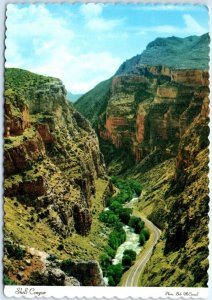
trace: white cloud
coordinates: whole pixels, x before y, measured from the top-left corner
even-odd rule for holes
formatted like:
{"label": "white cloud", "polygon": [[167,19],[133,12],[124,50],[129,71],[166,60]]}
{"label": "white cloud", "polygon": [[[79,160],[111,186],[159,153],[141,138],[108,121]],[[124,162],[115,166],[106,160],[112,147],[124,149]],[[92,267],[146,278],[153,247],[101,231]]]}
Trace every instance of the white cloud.
{"label": "white cloud", "polygon": [[89,4],[85,4],[80,7],[80,11],[82,15],[86,18],[90,19],[91,18],[97,17],[97,16],[101,15],[102,11],[102,9],[103,9],[101,4],[87,3]]}
{"label": "white cloud", "polygon": [[107,31],[112,29],[117,26],[122,24],[123,20],[124,19],[116,20],[106,20],[102,18],[98,17],[99,18],[96,18],[88,20],[87,24],[88,28],[92,30],[102,31]]}
{"label": "white cloud", "polygon": [[68,43],[74,38],[75,34],[68,26],[63,17],[55,17],[42,5],[32,5],[19,7],[13,4],[9,4],[7,7],[7,16],[6,25],[7,29],[6,33],[7,37],[5,42],[6,46],[6,57],[8,61],[13,62],[25,50],[27,52],[23,57],[25,61],[35,54],[36,55],[42,55],[49,50],[56,44],[61,43]]}
{"label": "white cloud", "polygon": [[11,4],[7,8],[7,14],[8,18],[6,22],[6,26],[10,28],[9,32],[15,34],[19,39],[22,37],[36,36],[40,38],[45,37],[49,37],[49,39],[56,39],[60,38],[61,39],[65,38],[69,40],[74,37],[74,32],[69,28],[67,23],[65,22],[64,18],[60,17],[55,18],[43,5],[32,5],[25,7],[19,8],[15,5]]}
{"label": "white cloud", "polygon": [[185,22],[186,26],[186,28],[185,28],[187,32],[195,32],[197,34],[202,34],[208,31],[205,28],[198,24],[198,23],[191,15],[187,14],[186,14],[182,16],[184,17],[183,18]]}
{"label": "white cloud", "polygon": [[45,62],[45,65],[41,64],[34,66],[32,65],[30,69],[32,71],[39,74],[48,75],[59,78],[63,81],[67,89],[74,93],[83,93],[87,91],[92,88],[101,81],[106,79],[113,75],[121,63],[121,59],[112,56],[110,52],[89,53],[77,55],[70,53],[70,49],[60,46],[56,47],[49,57]]}
{"label": "white cloud", "polygon": [[[20,6],[14,5],[8,5],[7,14],[7,24],[6,57],[8,61],[6,67],[17,67],[30,70],[30,71],[59,78],[63,81],[67,89],[75,93],[80,93],[85,92],[92,88],[101,81],[113,75],[121,63],[121,59],[113,56],[110,52],[100,50],[97,52],[87,50],[86,46],[82,47],[83,43],[80,37],[81,49],[77,41],[81,32],[75,33],[72,27],[66,23],[67,18],[56,16],[47,9],[47,6],[39,5]],[[92,30],[97,27],[101,30],[109,30],[118,24],[118,20],[106,20],[101,17],[102,9],[100,5],[89,4],[81,6],[81,13],[84,15],[86,23]]]}
{"label": "white cloud", "polygon": [[147,27],[143,27],[138,30],[137,34],[140,35],[145,35],[149,33],[167,34],[180,35],[191,35],[196,34],[194,35],[203,34],[207,32],[207,29],[198,24],[198,23],[191,15],[187,14],[186,13],[183,17],[185,25],[184,27],[180,27],[168,25],[153,26]]}
{"label": "white cloud", "polygon": [[101,4],[88,3],[81,6],[80,9],[81,14],[85,17],[86,27],[94,31],[109,31],[118,26],[122,24],[125,19],[124,18],[118,19],[106,19],[102,17],[103,7],[103,5]]}

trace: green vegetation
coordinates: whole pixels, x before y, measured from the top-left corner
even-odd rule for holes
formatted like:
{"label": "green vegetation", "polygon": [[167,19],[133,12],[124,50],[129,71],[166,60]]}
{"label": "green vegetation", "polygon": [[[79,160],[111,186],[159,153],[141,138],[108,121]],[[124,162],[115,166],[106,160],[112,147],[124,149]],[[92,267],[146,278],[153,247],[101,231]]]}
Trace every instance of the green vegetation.
{"label": "green vegetation", "polygon": [[141,246],[143,246],[148,239],[149,239],[150,235],[149,229],[145,227],[143,227],[140,232],[139,237],[139,241]]}
{"label": "green vegetation", "polygon": [[120,282],[123,272],[123,268],[121,264],[115,264],[117,265],[113,265],[109,266],[107,274],[108,276],[108,284],[111,286],[115,286]]}
{"label": "green vegetation", "polygon": [[136,252],[130,249],[126,249],[123,254],[122,263],[122,265],[125,271],[126,270],[130,268],[130,267],[134,262],[136,258]]}
{"label": "green vegetation", "polygon": [[5,248],[9,257],[13,258],[17,260],[22,260],[24,257],[26,253],[26,252],[23,248],[18,245],[12,244],[8,243],[10,244],[5,244]]}
{"label": "green vegetation", "polygon": [[[141,191],[141,185],[137,182],[134,180],[124,180],[116,177],[112,177],[112,183],[119,189],[119,193],[115,196],[108,199],[108,206],[109,210],[104,211],[100,214],[99,218],[100,220],[108,225],[112,226],[116,226],[120,222],[126,225],[128,225],[132,211],[132,209],[128,208],[123,208],[123,206],[122,205],[132,199],[133,195],[140,195]],[[134,228],[134,227],[130,225],[130,226]]]}
{"label": "green vegetation", "polygon": [[49,254],[49,256],[47,258],[48,261],[54,261],[58,258],[53,254]]}
{"label": "green vegetation", "polygon": [[17,283],[9,278],[5,273],[3,276],[3,284],[6,285],[17,285]]}
{"label": "green vegetation", "polygon": [[150,235],[149,229],[145,227],[146,228],[143,228],[142,232],[144,236],[146,241],[149,239]]}
{"label": "green vegetation", "polygon": [[144,221],[141,220],[141,218],[133,216],[131,216],[129,222],[129,224],[127,224],[135,230],[135,233],[139,234],[144,227]]}
{"label": "green vegetation", "polygon": [[[131,216],[132,210],[133,209],[127,208],[123,208],[123,206],[122,205],[132,199],[133,195],[140,195],[141,191],[141,185],[137,182],[134,180],[124,180],[116,177],[112,177],[112,183],[119,189],[119,193],[115,196],[108,199],[108,206],[109,210],[104,211],[100,214],[99,218],[100,220],[108,225],[117,227],[118,223],[122,223],[126,225],[127,225],[131,219],[130,214]],[[136,234],[137,232],[138,234],[143,227],[140,225],[145,224],[141,221],[137,226],[140,230],[136,230]],[[129,225],[135,229],[136,225]],[[131,222],[132,224],[135,217],[131,217],[133,218]]]}
{"label": "green vegetation", "polygon": [[30,88],[36,89],[40,90],[39,89],[42,84],[49,83],[55,81],[55,78],[36,74],[29,71],[24,70],[16,68],[9,68],[5,70],[5,90],[10,88],[15,89],[16,92],[21,92],[22,90],[26,90],[30,91]]}
{"label": "green vegetation", "polygon": [[62,261],[61,264],[61,268],[68,276],[69,274],[70,270],[71,272],[71,267],[75,266],[74,265],[74,261],[73,263],[72,259],[66,259]]}
{"label": "green vegetation", "polygon": [[99,216],[100,221],[104,222],[108,226],[113,229],[109,236],[108,244],[105,248],[104,254],[100,255],[100,261],[101,267],[103,271],[104,276],[108,278],[108,283],[110,286],[114,286],[118,284],[122,276],[123,272],[130,268],[130,267],[134,262],[136,258],[136,252],[130,249],[125,250],[121,264],[113,265],[112,261],[115,256],[117,248],[126,240],[126,234],[123,228],[123,225],[128,225],[134,229],[135,233],[139,233],[143,232],[144,238],[144,242],[149,233],[148,229],[144,227],[144,223],[139,217],[131,216],[132,212],[132,209],[123,207],[123,204],[131,200],[133,196],[140,195],[141,191],[141,185],[137,181],[133,180],[124,180],[116,177],[112,177],[112,182],[119,191],[120,192],[113,197],[112,196],[107,199],[108,206],[107,210],[103,211]]}
{"label": "green vegetation", "polygon": [[141,246],[143,246],[145,243],[145,237],[142,231],[139,236],[139,241]]}
{"label": "green vegetation", "polygon": [[119,223],[115,225],[117,226],[116,227],[109,236],[109,241],[108,243],[111,248],[115,250],[126,240],[126,234],[122,227],[122,225],[123,224]]}
{"label": "green vegetation", "polygon": [[[119,178],[119,177],[114,176],[110,179],[112,179],[112,183],[119,189],[120,189],[120,197],[124,198],[124,201],[123,203],[131,199],[134,194],[135,194],[138,196],[139,196],[142,190],[140,183],[135,180],[132,179],[128,180],[124,180]],[[124,197],[123,196],[124,194]]]}
{"label": "green vegetation", "polygon": [[74,107],[83,115],[90,120],[91,124],[96,128],[98,124],[99,115],[105,111],[107,106],[108,101],[111,95],[112,78],[109,79],[104,81],[100,83],[95,87],[87,93],[81,97],[74,103]]}

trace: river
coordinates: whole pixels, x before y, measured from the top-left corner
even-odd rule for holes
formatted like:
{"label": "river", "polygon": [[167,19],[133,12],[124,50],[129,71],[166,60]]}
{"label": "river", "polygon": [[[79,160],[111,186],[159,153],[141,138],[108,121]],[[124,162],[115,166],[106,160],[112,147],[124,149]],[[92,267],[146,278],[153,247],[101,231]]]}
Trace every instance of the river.
{"label": "river", "polygon": [[[139,254],[142,248],[140,245],[139,240],[139,234],[134,233],[134,229],[126,225],[122,227],[125,231],[126,233],[126,241],[120,245],[117,249],[115,257],[112,262],[114,265],[122,262],[123,254],[126,249],[130,249],[136,252],[137,256]],[[138,197],[133,197],[133,198],[123,206],[126,208],[132,208],[133,205],[138,201]]]}
{"label": "river", "polygon": [[[134,229],[126,225],[124,225],[123,228],[125,230],[126,234],[126,241],[119,246],[116,251],[116,254],[113,260],[112,261],[113,265],[115,265],[122,262],[123,254],[126,249],[130,249],[136,252],[137,256],[139,254],[142,248],[139,243],[139,234],[134,233]],[[133,197],[131,201],[127,202],[124,206],[126,208],[132,208],[132,207],[138,200],[138,198],[137,197]],[[106,277],[105,276],[104,280],[107,286],[108,281]],[[109,208],[105,208],[105,212],[107,210],[109,210]]]}
{"label": "river", "polygon": [[128,249],[132,250],[136,252],[136,254],[139,254],[142,248],[140,245],[139,240],[139,234],[134,233],[134,229],[126,225],[127,226],[123,226],[124,231],[125,229],[126,235],[126,241],[120,245],[117,249],[115,257],[112,261],[112,262],[114,265],[120,263],[121,263],[123,256],[124,251],[127,249]]}

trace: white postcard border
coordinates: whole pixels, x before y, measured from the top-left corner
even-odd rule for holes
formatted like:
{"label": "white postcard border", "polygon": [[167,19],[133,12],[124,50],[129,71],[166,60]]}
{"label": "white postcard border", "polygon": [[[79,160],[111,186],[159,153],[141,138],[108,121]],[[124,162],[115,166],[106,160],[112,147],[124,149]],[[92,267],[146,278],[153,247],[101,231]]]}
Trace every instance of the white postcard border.
{"label": "white postcard border", "polygon": [[117,297],[121,299],[125,298],[129,295],[133,298],[139,298],[146,299],[150,297],[155,298],[165,298],[169,297],[174,298],[179,298],[183,297],[185,299],[199,299],[208,297],[208,288],[178,288],[156,287],[88,287],[80,286],[82,287],[54,286],[5,286],[4,292],[7,297],[24,297],[28,298],[39,297],[46,297],[63,298],[61,297],[73,298],[76,296],[80,298],[86,296],[86,298],[100,298],[104,297],[109,298]]}
{"label": "white postcard border", "polygon": [[[149,288],[143,287],[92,287],[44,286],[3,286],[3,265],[1,260],[0,265],[0,299],[6,300],[11,297],[21,299],[32,298],[36,297],[40,299],[45,299],[49,298],[54,299],[104,299],[114,299],[115,297],[119,299],[159,299],[163,298],[170,299],[212,299],[212,267],[211,265],[212,251],[210,251],[209,259],[210,261],[210,267],[208,272],[209,276],[208,288],[193,288],[153,287]],[[3,98],[3,91],[4,53],[4,45],[3,45],[5,29],[4,24],[4,15],[5,5],[11,3],[71,3],[77,3],[75,2],[87,3],[91,2],[98,3],[124,3],[173,4],[182,4],[207,5],[209,9],[210,22],[212,22],[212,0],[157,0],[159,1],[151,0],[103,0],[81,0],[76,1],[72,0],[24,0],[0,0],[0,27],[1,33],[0,54],[0,69],[1,73],[0,80],[0,94]],[[2,156],[3,142],[0,138],[0,181],[2,184],[3,178],[3,163]],[[3,105],[1,102],[0,117],[0,132],[3,133]],[[212,83],[211,68],[212,54],[210,53],[210,89],[212,92]],[[210,142],[210,160],[209,167],[212,167],[212,145]],[[3,228],[3,209],[1,209],[0,227]],[[3,257],[2,242],[0,242],[0,247],[1,259]],[[212,176],[210,171],[209,180],[210,178],[210,196],[212,189],[211,183]],[[212,250],[211,244],[212,232],[210,232],[210,245],[209,250]],[[3,234],[1,229],[0,232],[0,240],[3,241]],[[1,184],[0,187],[0,194],[3,195],[3,189]],[[210,26],[210,30],[211,44],[212,40],[211,24]],[[209,137],[211,142],[212,129]],[[210,117],[212,117],[212,108],[211,110]],[[211,219],[210,221],[210,231],[211,229]],[[1,202],[2,206],[3,208],[3,202]],[[211,209],[209,215],[211,215]]]}

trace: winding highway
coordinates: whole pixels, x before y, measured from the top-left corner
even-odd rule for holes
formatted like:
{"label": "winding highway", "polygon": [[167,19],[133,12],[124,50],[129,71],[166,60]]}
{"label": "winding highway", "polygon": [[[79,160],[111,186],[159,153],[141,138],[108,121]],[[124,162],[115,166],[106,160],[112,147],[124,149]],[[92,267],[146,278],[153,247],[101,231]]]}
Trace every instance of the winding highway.
{"label": "winding highway", "polygon": [[144,248],[139,255],[135,263],[127,272],[123,278],[121,282],[121,286],[134,287],[139,286],[139,281],[141,273],[143,270],[146,264],[150,258],[152,254],[154,246],[156,245],[160,237],[161,233],[161,232],[153,223],[143,216],[140,212],[136,211],[133,211],[133,215],[141,217],[143,221],[144,221],[146,226],[150,231],[151,235],[150,234],[150,238],[145,245]]}

